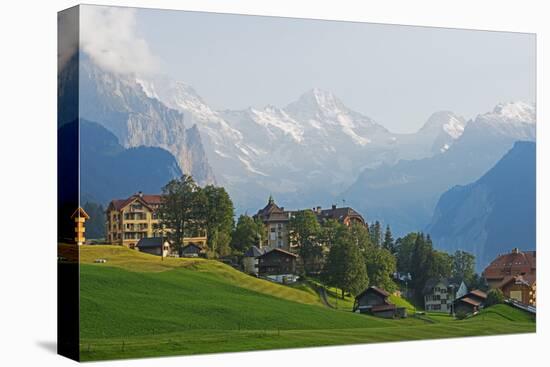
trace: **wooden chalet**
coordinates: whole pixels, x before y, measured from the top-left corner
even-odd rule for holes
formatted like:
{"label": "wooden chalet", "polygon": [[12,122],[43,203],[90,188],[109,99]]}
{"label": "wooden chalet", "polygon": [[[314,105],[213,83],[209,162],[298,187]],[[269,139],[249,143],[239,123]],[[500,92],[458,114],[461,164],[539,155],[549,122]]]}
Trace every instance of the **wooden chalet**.
{"label": "wooden chalet", "polygon": [[353,312],[365,313],[384,318],[402,318],[407,316],[406,309],[403,307],[398,307],[394,304],[388,301],[389,293],[383,289],[373,286],[372,285],[356,296],[353,309]]}
{"label": "wooden chalet", "polygon": [[487,294],[480,290],[474,290],[469,292],[461,297],[456,299],[453,303],[454,313],[458,313],[473,314],[477,312],[484,307],[487,298]]}
{"label": "wooden chalet", "polygon": [[258,272],[260,276],[294,275],[296,272],[296,263],[297,255],[279,248],[276,248],[263,254],[258,257]]}

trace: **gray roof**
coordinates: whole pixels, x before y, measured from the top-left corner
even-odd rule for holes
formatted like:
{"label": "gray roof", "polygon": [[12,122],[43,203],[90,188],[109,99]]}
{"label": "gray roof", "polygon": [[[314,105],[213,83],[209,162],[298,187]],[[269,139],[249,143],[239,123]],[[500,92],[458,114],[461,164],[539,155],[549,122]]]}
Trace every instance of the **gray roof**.
{"label": "gray roof", "polygon": [[247,257],[258,257],[264,254],[264,250],[261,249],[256,246],[252,246],[245,252],[244,256]]}
{"label": "gray roof", "polygon": [[162,247],[163,243],[165,242],[163,238],[161,237],[146,237],[148,238],[143,238],[139,240],[136,246],[139,248],[149,248]]}

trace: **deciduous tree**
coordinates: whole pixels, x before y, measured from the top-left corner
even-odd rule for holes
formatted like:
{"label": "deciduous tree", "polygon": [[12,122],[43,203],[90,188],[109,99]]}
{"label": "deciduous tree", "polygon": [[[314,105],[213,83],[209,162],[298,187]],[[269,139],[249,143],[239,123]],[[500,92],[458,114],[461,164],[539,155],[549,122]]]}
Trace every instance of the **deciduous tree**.
{"label": "deciduous tree", "polygon": [[194,181],[191,176],[183,175],[181,178],[172,180],[162,189],[162,203],[159,209],[159,214],[160,224],[163,228],[170,229],[165,233],[179,249],[183,244],[184,237],[193,236],[197,234],[205,222],[204,201],[204,196],[200,193],[200,188]]}
{"label": "deciduous tree", "polygon": [[299,255],[301,256],[304,266],[305,273],[308,274],[317,269],[322,259],[322,245],[321,240],[322,236],[321,227],[315,214],[310,210],[301,210],[294,214],[289,223],[289,241],[292,246],[297,246]]}
{"label": "deciduous tree", "polygon": [[342,299],[344,296],[345,292],[358,293],[368,286],[369,282],[365,260],[358,246],[350,235],[349,231],[344,228],[338,232],[336,240],[330,249],[323,274],[323,279],[327,284],[342,289]]}

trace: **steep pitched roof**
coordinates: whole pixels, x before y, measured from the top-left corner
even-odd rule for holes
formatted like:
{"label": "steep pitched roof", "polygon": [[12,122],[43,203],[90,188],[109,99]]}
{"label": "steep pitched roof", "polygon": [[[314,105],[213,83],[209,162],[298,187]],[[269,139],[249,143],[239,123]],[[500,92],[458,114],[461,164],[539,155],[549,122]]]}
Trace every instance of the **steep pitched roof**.
{"label": "steep pitched roof", "polygon": [[90,218],[88,214],[86,212],[82,207],[78,207],[73,213],[71,216],[71,218],[73,218],[77,216],[80,217],[84,217],[82,218],[88,219]]}
{"label": "steep pitched roof", "polygon": [[267,204],[264,208],[259,210],[255,216],[259,218],[263,221],[285,221],[290,219],[290,212],[285,212],[283,208],[278,206],[274,201],[272,197],[270,197]]}
{"label": "steep pitched roof", "polygon": [[279,248],[275,248],[271,250],[263,253],[260,257],[264,257],[268,255],[269,254],[275,253],[279,253],[283,255],[290,256],[297,258],[299,256],[295,254],[285,250]]}
{"label": "steep pitched roof", "polygon": [[390,293],[383,289],[375,286],[370,286],[354,297],[357,299],[360,298],[364,295],[369,292],[374,292],[380,295],[385,298],[389,297],[390,295]]}

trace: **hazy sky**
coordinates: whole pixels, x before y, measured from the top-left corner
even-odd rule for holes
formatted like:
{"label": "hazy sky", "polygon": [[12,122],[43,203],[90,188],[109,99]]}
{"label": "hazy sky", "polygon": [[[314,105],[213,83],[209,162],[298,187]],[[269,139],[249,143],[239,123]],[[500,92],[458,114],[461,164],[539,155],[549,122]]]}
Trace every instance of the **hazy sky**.
{"label": "hazy sky", "polygon": [[492,109],[497,103],[513,100],[535,101],[535,36],[527,34],[400,26],[344,22],[141,9],[133,13],[134,36],[141,39],[159,64],[157,69],[193,86],[211,106],[221,109],[242,109],[250,106],[261,107],[269,104],[284,107],[309,89],[316,87],[332,92],[349,107],[370,117],[395,132],[409,132],[418,129],[434,111],[450,110],[468,118]]}

